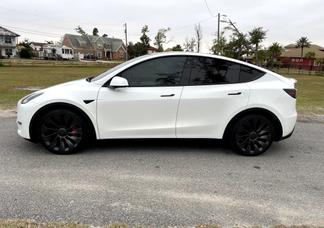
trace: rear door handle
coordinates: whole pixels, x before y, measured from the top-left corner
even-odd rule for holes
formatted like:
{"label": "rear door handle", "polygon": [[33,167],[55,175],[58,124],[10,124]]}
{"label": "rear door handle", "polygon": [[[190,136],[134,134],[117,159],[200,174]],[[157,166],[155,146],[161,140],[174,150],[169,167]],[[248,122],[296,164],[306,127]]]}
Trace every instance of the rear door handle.
{"label": "rear door handle", "polygon": [[176,94],[164,94],[162,95],[160,96],[162,97],[172,97]]}
{"label": "rear door handle", "polygon": [[234,92],[236,93],[228,93],[228,95],[241,95],[243,93],[239,92]]}

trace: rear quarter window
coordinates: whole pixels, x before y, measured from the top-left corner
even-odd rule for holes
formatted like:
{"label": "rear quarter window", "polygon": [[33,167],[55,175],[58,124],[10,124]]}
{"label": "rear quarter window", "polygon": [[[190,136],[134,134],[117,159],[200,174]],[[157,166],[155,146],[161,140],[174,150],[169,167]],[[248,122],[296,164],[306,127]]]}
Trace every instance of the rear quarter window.
{"label": "rear quarter window", "polygon": [[266,73],[264,72],[254,68],[242,65],[240,67],[240,77],[239,82],[241,82],[241,83],[253,81],[261,77]]}

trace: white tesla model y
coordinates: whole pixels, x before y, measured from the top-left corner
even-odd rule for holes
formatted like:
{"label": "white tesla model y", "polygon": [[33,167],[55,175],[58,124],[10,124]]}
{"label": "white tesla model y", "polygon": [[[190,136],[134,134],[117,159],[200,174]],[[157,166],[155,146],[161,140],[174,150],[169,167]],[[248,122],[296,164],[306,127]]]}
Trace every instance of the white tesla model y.
{"label": "white tesla model y", "polygon": [[38,91],[25,97],[18,102],[18,111],[17,122],[19,135],[34,142],[41,142],[49,151],[59,154],[67,154],[77,152],[87,141],[95,139],[138,138],[198,138],[225,139],[234,150],[243,155],[258,155],[266,151],[273,142],[289,137],[293,132],[297,117],[295,79],[289,79],[260,67],[236,60],[213,55],[180,52],[182,53],[167,53],[146,55],[123,63],[95,77],[69,82]]}

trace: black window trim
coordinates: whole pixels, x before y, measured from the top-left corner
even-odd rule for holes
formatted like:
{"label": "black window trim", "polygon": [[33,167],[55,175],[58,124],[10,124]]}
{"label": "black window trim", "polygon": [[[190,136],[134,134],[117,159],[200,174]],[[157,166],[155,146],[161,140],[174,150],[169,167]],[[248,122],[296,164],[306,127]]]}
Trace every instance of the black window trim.
{"label": "black window trim", "polygon": [[240,67],[243,66],[254,69],[255,70],[262,72],[263,74],[253,80],[244,82],[227,82],[211,84],[200,84],[202,85],[196,84],[190,84],[191,80],[192,67],[190,67],[190,71],[188,77],[186,85],[183,86],[206,86],[223,85],[237,84],[248,83],[257,80],[262,77],[266,74],[266,72],[244,64],[229,60],[215,57],[204,56],[196,55],[191,55],[186,57],[189,57],[187,58],[193,57],[193,58],[197,57],[202,58],[209,58],[226,61],[231,63],[238,64]]}
{"label": "black window trim", "polygon": [[[186,58],[185,63],[183,67],[181,79],[179,85],[174,85],[156,86],[130,86],[124,88],[129,88],[154,87],[180,87],[184,86],[188,84],[188,80],[190,72],[188,72],[188,76],[186,76],[183,74],[186,68],[186,66],[188,59],[189,56],[187,55],[170,55],[166,56],[158,56],[154,58],[147,59],[137,63],[121,71],[110,78],[103,86],[104,87],[108,87],[113,77],[120,76],[123,72],[132,68],[140,64],[153,60],[165,58],[174,57],[184,57]],[[189,70],[191,71],[191,67]]]}
{"label": "black window trim", "polygon": [[[104,83],[103,87],[109,87],[109,85],[111,81],[115,76],[119,76],[125,71],[142,63],[144,63],[148,61],[162,58],[177,57],[185,57],[186,59],[185,64],[183,68],[183,74],[187,67],[189,72],[186,75],[182,74],[182,76],[180,84],[175,86],[174,85],[166,86],[134,86],[124,87],[127,88],[131,88],[152,87],[166,87],[197,86],[207,86],[222,85],[237,84],[248,83],[257,80],[265,75],[266,73],[265,71],[255,68],[255,67],[240,63],[226,59],[215,57],[210,56],[194,55],[187,55],[183,54],[185,55],[176,55],[158,56],[154,58],[147,59],[137,63],[125,69],[114,75],[105,83]],[[243,66],[262,72],[263,74],[253,80],[244,82],[238,82],[228,83],[228,82],[213,84],[201,84],[203,85],[195,84],[190,84],[191,75],[192,71],[192,67],[187,65],[189,58],[197,58],[195,57],[204,58],[209,58],[226,61],[231,63],[238,64],[240,67]]]}

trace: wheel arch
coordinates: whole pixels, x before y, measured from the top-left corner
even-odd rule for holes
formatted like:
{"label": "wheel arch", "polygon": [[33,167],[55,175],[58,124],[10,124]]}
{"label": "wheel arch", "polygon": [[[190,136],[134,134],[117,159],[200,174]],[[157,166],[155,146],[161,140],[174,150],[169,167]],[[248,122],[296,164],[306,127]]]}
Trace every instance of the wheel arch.
{"label": "wheel arch", "polygon": [[46,113],[53,110],[58,109],[66,109],[74,112],[80,115],[82,119],[84,119],[90,132],[89,133],[90,139],[96,139],[97,135],[95,127],[90,117],[80,108],[72,104],[61,102],[58,102],[54,103],[48,104],[39,109],[33,116],[31,120],[29,128],[30,140],[33,142],[37,142],[39,141],[38,130],[38,124],[41,117]]}
{"label": "wheel arch", "polygon": [[235,115],[229,122],[226,127],[223,136],[223,138],[226,139],[228,138],[231,130],[235,123],[239,120],[245,116],[253,114],[258,114],[266,117],[273,123],[275,131],[274,140],[277,141],[281,139],[282,137],[283,131],[283,127],[279,119],[274,113],[267,109],[261,108],[251,108],[244,110]]}

